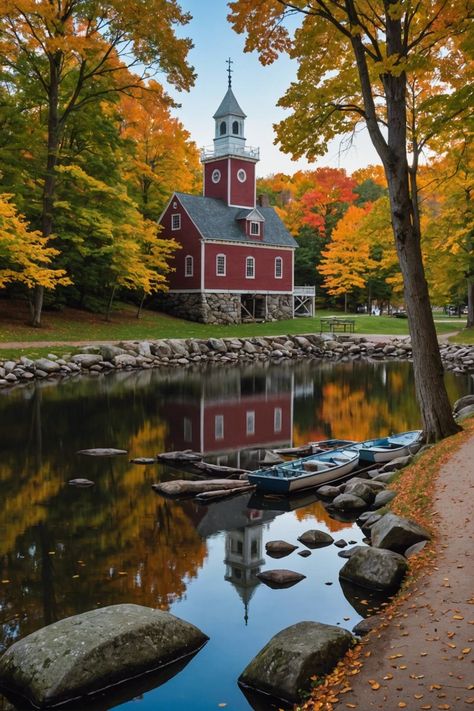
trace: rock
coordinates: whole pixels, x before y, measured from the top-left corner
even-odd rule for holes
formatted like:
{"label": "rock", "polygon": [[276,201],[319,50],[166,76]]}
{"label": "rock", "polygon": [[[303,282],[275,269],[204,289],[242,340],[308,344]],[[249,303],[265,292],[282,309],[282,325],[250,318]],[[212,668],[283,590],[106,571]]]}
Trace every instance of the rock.
{"label": "rock", "polygon": [[76,354],[71,357],[71,361],[87,369],[102,362],[103,358],[100,354],[86,353],[88,354]]}
{"label": "rock", "polygon": [[163,495],[172,497],[177,496],[184,496],[195,495],[206,492],[215,491],[221,491],[225,489],[234,489],[241,488],[245,491],[249,485],[247,480],[207,479],[203,481],[175,480],[152,485],[153,490]]}
{"label": "rock", "polygon": [[406,456],[396,458],[389,462],[383,465],[380,470],[382,473],[395,471],[403,468],[411,462],[413,458],[410,454]]}
{"label": "rock", "polygon": [[414,544],[405,550],[404,554],[407,559],[411,558],[412,557],[422,551],[426,545],[427,542],[428,541],[424,540]]}
{"label": "rock", "polygon": [[318,488],[317,491],[318,496],[329,499],[333,499],[340,494],[340,488],[336,486],[329,485],[325,485]]}
{"label": "rock", "polygon": [[385,490],[387,491],[382,491],[378,493],[373,502],[372,507],[375,510],[381,508],[385,506],[393,500],[397,496],[396,492],[389,490]]}
{"label": "rock", "polygon": [[344,494],[339,495],[333,500],[332,505],[336,508],[342,511],[350,511],[361,510],[367,508],[367,504],[364,500],[359,497],[352,494]]}
{"label": "rock", "polygon": [[170,347],[173,355],[180,357],[185,357],[189,355],[188,351],[186,347],[183,342],[177,339],[170,339],[166,342]]}
{"label": "rock", "polygon": [[266,543],[266,550],[267,554],[275,558],[285,557],[294,551],[298,547],[280,539],[275,541],[271,541]]}
{"label": "rock", "polygon": [[91,448],[77,451],[77,454],[99,457],[108,457],[127,454],[127,450],[118,449],[110,448]]}
{"label": "rock", "polygon": [[157,462],[156,458],[152,457],[138,457],[140,458],[135,458],[128,461],[131,463],[143,465],[147,465],[152,464]]}
{"label": "rock", "polygon": [[57,372],[60,370],[60,365],[56,362],[46,358],[40,358],[34,361],[36,371],[40,370],[44,372],[45,374]]}
{"label": "rock", "polygon": [[123,354],[114,356],[113,361],[117,367],[136,367],[137,363],[137,357],[130,354]]}
{"label": "rock", "polygon": [[431,536],[428,531],[413,521],[396,515],[391,513],[387,513],[379,521],[375,523],[371,530],[372,547],[381,548],[402,553],[408,548],[414,544],[424,540],[430,540]]}
{"label": "rock", "polygon": [[150,358],[152,354],[151,352],[150,343],[147,341],[140,341],[137,345],[137,351],[140,356],[146,357]]}
{"label": "rock", "polygon": [[4,370],[7,374],[13,371],[16,366],[16,362],[14,361],[7,360],[4,364]]}
{"label": "rock", "polygon": [[225,343],[222,339],[214,338],[210,338],[207,342],[208,345],[211,350],[221,353],[225,353],[227,352],[227,348]]}
{"label": "rock", "polygon": [[296,539],[311,549],[327,546],[332,544],[334,540],[332,536],[326,532],[315,529],[311,529],[303,533],[303,534]]}
{"label": "rock", "polygon": [[259,579],[270,587],[275,589],[280,588],[286,588],[291,587],[302,580],[306,578],[306,576],[297,572],[284,569],[276,569],[272,570],[267,570],[257,574]]}
{"label": "rock", "polygon": [[396,472],[386,472],[388,473],[383,473],[379,474],[375,477],[373,481],[380,482],[385,484],[389,483],[394,479]]}
{"label": "rock", "polygon": [[321,676],[330,672],[353,643],[353,637],[348,631],[335,626],[312,622],[300,622],[277,633],[248,665],[239,678],[239,683],[294,704],[301,698],[301,693],[310,688],[312,675]]}
{"label": "rock", "polygon": [[114,357],[125,354],[127,353],[124,349],[117,346],[105,344],[100,346],[100,354],[105,361],[110,362],[114,361]]}
{"label": "rock", "polygon": [[305,558],[306,557],[308,557],[312,554],[310,550],[306,549],[303,550],[298,552],[298,555]]}
{"label": "rock", "polygon": [[370,513],[371,513],[370,517],[366,519],[362,522],[361,521],[360,526],[362,530],[365,534],[370,534],[371,528],[382,516],[380,514],[369,512]]}
{"label": "rock", "polygon": [[364,636],[377,627],[378,627],[381,622],[380,618],[376,615],[373,615],[362,620],[353,627],[352,632],[358,636]]}
{"label": "rock", "polygon": [[372,479],[370,479],[359,477],[352,477],[347,483],[342,485],[340,490],[346,493],[353,493],[352,490],[353,486],[357,484],[361,484],[366,486],[373,490],[376,493],[384,489],[384,485],[380,482],[377,482]]}
{"label": "rock", "polygon": [[5,379],[9,384],[16,383],[18,380],[17,376],[12,372],[9,372],[5,377]]}
{"label": "rock", "polygon": [[28,699],[37,706],[51,706],[85,694],[98,691],[174,661],[192,653],[204,645],[208,637],[194,626],[166,612],[132,604],[122,604],[102,608],[64,619],[42,628],[12,645],[0,659],[0,684]]}
{"label": "rock", "polygon": [[468,406],[474,405],[474,395],[466,395],[457,400],[454,404],[453,409],[455,414],[461,412],[459,411]]}
{"label": "rock", "polygon": [[338,556],[345,559],[350,559],[355,552],[360,549],[365,548],[365,546],[358,545],[354,545],[353,547],[339,551]]}
{"label": "rock", "polygon": [[243,345],[243,351],[249,354],[253,354],[257,352],[255,351],[257,350],[254,345],[247,341],[245,341]]}
{"label": "rock", "polygon": [[264,458],[260,462],[261,465],[270,465],[282,463],[285,461],[280,455],[270,450],[266,450]]}
{"label": "rock", "polygon": [[401,555],[388,550],[383,550],[366,547],[361,548],[354,552],[338,574],[340,578],[362,587],[377,590],[390,591],[398,588],[408,568],[407,560]]}
{"label": "rock", "polygon": [[[364,501],[368,505],[372,504],[375,498],[375,492],[371,486],[361,482],[356,482],[347,484],[344,489],[344,495],[350,495],[358,497]],[[372,481],[369,483],[372,484]]]}
{"label": "rock", "polygon": [[338,540],[334,542],[334,545],[339,548],[344,548],[348,545],[346,541],[343,539],[338,539]]}
{"label": "rock", "polygon": [[473,405],[469,405],[462,408],[457,412],[455,416],[457,421],[458,420],[467,417],[471,416],[474,412],[474,403]]}
{"label": "rock", "polygon": [[92,481],[86,478],[76,478],[68,481],[68,484],[72,486],[81,487],[90,487],[95,485],[95,482]]}
{"label": "rock", "polygon": [[181,451],[176,451],[166,452],[160,453],[156,455],[157,459],[163,461],[169,461],[173,463],[184,463],[201,461],[204,456],[200,453],[194,452],[191,450],[183,450]]}

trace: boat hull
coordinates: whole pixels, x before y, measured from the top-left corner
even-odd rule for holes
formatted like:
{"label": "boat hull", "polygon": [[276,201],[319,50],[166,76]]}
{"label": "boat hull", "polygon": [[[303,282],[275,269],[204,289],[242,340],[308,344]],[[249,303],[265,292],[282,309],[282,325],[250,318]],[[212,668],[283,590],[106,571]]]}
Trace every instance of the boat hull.
{"label": "boat hull", "polygon": [[359,461],[364,464],[377,463],[387,463],[397,458],[413,454],[421,447],[421,431],[414,431],[376,440],[368,441],[364,442],[357,446],[359,453]]}

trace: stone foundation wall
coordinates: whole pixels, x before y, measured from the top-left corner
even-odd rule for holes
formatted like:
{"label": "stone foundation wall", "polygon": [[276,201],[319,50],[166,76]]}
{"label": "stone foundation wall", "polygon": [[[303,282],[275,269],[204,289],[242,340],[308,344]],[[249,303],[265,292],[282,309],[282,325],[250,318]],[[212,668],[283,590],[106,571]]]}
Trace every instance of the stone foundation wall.
{"label": "stone foundation wall", "polygon": [[[228,293],[169,293],[162,296],[160,300],[160,306],[162,310],[172,315],[192,321],[215,324],[241,324],[241,295]],[[267,320],[285,320],[293,317],[293,297],[289,294],[273,294],[267,296]]]}

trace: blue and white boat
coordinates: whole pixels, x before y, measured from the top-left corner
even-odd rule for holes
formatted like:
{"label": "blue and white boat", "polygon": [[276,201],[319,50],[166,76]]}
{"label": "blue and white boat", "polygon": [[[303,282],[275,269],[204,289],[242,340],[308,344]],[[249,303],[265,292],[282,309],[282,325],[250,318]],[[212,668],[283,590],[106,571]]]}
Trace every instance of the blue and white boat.
{"label": "blue and white boat", "polygon": [[322,452],[297,460],[277,465],[270,468],[249,472],[248,477],[249,482],[257,486],[257,491],[276,494],[289,494],[304,489],[320,486],[327,483],[336,481],[350,474],[358,465],[359,453],[357,449],[348,447]]}
{"label": "blue and white boat", "polygon": [[379,463],[386,463],[396,458],[416,453],[422,444],[422,430],[415,430],[385,437],[366,441],[353,445],[359,451],[359,460],[361,464]]}

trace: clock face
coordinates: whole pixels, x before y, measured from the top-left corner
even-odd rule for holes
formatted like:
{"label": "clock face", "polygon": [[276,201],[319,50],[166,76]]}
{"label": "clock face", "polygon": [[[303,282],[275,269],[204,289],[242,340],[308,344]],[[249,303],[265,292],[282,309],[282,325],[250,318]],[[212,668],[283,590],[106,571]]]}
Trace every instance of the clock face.
{"label": "clock face", "polygon": [[213,183],[218,184],[221,178],[221,174],[220,170],[216,169],[212,172],[212,176],[211,176]]}
{"label": "clock face", "polygon": [[239,169],[237,173],[237,177],[239,181],[239,182],[243,183],[246,181],[247,177],[247,175],[244,169]]}

